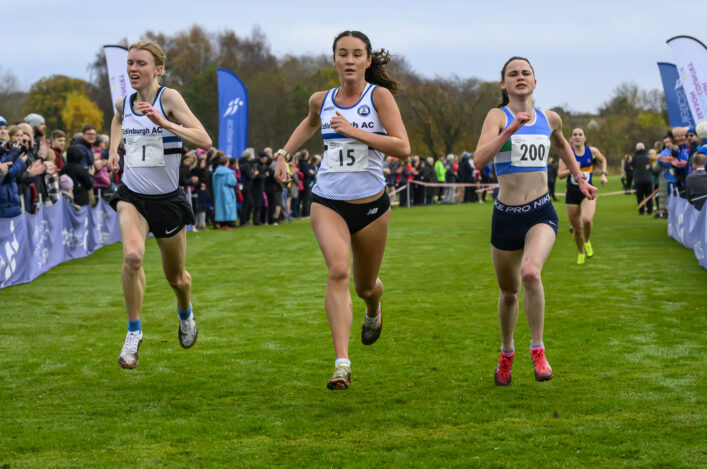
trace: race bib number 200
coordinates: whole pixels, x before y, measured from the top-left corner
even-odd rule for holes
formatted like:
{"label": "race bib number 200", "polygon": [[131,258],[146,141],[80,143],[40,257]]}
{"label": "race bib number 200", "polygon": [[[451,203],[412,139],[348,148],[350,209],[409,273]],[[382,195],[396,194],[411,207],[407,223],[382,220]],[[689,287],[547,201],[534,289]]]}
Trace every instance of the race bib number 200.
{"label": "race bib number 200", "polygon": [[125,158],[126,166],[131,167],[158,167],[165,166],[165,161],[163,141],[162,136],[139,136],[135,137],[126,137],[126,153]]}
{"label": "race bib number 200", "polygon": [[511,163],[514,166],[527,167],[546,167],[550,148],[550,142],[549,137],[542,135],[513,135],[511,138],[512,147],[511,152]]}
{"label": "race bib number 200", "polygon": [[360,142],[341,142],[331,141],[327,143],[327,172],[359,172],[368,170],[369,162],[369,150],[368,145]]}

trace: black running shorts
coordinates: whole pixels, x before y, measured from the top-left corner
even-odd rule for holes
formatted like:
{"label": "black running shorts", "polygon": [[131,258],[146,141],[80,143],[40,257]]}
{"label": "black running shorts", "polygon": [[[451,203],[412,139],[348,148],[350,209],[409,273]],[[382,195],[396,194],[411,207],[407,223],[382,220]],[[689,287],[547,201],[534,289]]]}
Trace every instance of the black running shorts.
{"label": "black running shorts", "polygon": [[313,193],[311,202],[320,204],[333,210],[339,214],[345,221],[351,234],[353,234],[367,226],[385,213],[390,207],[390,199],[386,190],[379,198],[371,202],[360,204],[356,204],[346,201],[342,201],[324,198]]}
{"label": "black running shorts", "polygon": [[195,223],[195,219],[190,205],[183,190],[179,189],[167,194],[151,195],[140,194],[129,190],[123,183],[118,189],[109,202],[112,208],[117,211],[117,203],[121,201],[132,204],[146,220],[150,230],[156,238],[166,238],[176,235],[186,225]]}
{"label": "black running shorts", "polygon": [[565,197],[565,204],[570,205],[580,205],[581,203],[586,197],[580,190],[578,185],[574,185],[568,182]]}

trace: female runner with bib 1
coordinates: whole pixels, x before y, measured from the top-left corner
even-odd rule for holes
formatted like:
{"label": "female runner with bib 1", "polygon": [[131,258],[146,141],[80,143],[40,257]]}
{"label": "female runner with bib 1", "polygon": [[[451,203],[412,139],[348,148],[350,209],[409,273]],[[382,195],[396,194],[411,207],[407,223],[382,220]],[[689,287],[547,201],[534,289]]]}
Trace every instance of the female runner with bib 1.
{"label": "female runner with bib 1", "polygon": [[191,277],[185,269],[186,245],[186,224],[194,224],[194,216],[184,193],[178,186],[183,139],[205,149],[211,148],[211,140],[202,125],[192,113],[178,91],[159,86],[158,77],[164,72],[165,54],[158,45],[150,41],[139,41],[129,47],[127,70],[132,88],[138,92],[116,101],[115,106],[117,111],[112,121],[109,166],[114,172],[119,169],[118,147],[122,140],[125,146],[124,170],[121,185],[110,204],[117,211],[123,247],[122,282],[128,318],[128,332],[118,362],[121,367],[131,369],[138,365],[138,348],[142,341],[140,318],[145,287],[145,277],[142,265],[147,234],[152,232],[160,249],[164,274],[177,297],[179,321],[178,337],[182,347],[189,348],[196,342],[197,330],[191,304]]}
{"label": "female runner with bib 1", "polygon": [[366,302],[366,313],[360,338],[365,345],[374,344],[382,330],[381,307],[383,285],[378,275],[384,251],[390,217],[390,203],[382,170],[384,154],[406,159],[410,153],[408,137],[394,95],[399,84],[389,77],[386,67],[390,57],[386,51],[373,52],[368,37],[359,31],[345,31],[338,35],[333,44],[334,64],[340,79],[340,87],[314,93],[310,99],[308,116],[295,129],[285,146],[277,152],[276,178],[282,181],[287,179],[286,165],[292,154],[320,128],[326,150],[312,190],[311,224],[328,268],[328,277],[325,295],[325,306],[336,353],[335,373],[326,386],[332,390],[349,388],[351,374],[348,347],[352,318],[352,302],[349,291],[350,264],[349,257],[353,251],[353,272],[356,294]]}
{"label": "female runner with bib 1", "polygon": [[544,311],[545,302],[541,271],[555,241],[558,225],[558,218],[547,192],[547,160],[551,142],[561,159],[574,175],[583,194],[592,200],[597,190],[588,183],[578,167],[570,147],[562,133],[562,123],[560,117],[552,111],[542,111],[533,107],[533,92],[536,86],[534,71],[528,60],[520,57],[511,57],[502,68],[500,85],[503,97],[500,107],[490,110],[485,119],[474,158],[475,167],[483,167],[493,158],[498,178],[499,190],[492,217],[491,249],[497,280],[501,291],[498,304],[502,338],[501,353],[495,373],[495,382],[498,386],[511,384],[511,370],[514,354],[513,333],[518,314],[518,297],[522,282],[524,289],[524,307],[531,333],[531,354],[537,381],[552,379],[552,370],[547,361],[543,341]]}
{"label": "female runner with bib 1", "polygon": [[[590,239],[593,223],[593,219],[596,209],[596,199],[587,199],[579,189],[573,178],[569,177],[570,172],[566,165],[561,160],[557,177],[561,179],[567,177],[567,187],[565,197],[566,207],[578,253],[577,264],[585,264],[585,258],[593,258],[593,251]],[[583,174],[591,185],[595,162],[601,166],[601,175],[600,182],[602,186],[607,184],[607,162],[603,154],[595,147],[587,146],[585,133],[582,128],[574,128],[570,140],[573,154]]]}

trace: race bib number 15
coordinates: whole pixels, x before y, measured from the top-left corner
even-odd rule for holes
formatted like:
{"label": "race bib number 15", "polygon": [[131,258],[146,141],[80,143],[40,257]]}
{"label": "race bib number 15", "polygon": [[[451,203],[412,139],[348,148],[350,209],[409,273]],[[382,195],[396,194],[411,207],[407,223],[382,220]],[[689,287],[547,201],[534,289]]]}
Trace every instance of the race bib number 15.
{"label": "race bib number 15", "polygon": [[126,154],[125,158],[126,166],[131,167],[158,167],[165,166],[165,160],[162,136],[139,136],[135,137],[126,137]]}
{"label": "race bib number 15", "polygon": [[327,143],[327,172],[359,172],[368,170],[369,162],[369,150],[368,145],[360,142],[341,142],[331,141]]}
{"label": "race bib number 15", "polygon": [[549,137],[542,135],[513,135],[511,138],[512,147],[511,152],[511,163],[514,166],[527,167],[545,167],[547,163],[550,146],[550,142]]}

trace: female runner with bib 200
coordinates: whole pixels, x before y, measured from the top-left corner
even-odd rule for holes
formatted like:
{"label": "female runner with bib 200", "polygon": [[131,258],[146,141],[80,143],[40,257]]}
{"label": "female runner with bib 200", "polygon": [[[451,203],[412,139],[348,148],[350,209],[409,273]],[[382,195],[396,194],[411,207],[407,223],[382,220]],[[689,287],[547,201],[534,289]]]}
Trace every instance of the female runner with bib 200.
{"label": "female runner with bib 200", "polygon": [[[593,223],[593,219],[596,209],[596,198],[592,199],[586,198],[573,178],[569,177],[570,172],[566,165],[561,160],[557,176],[561,179],[567,177],[567,188],[565,196],[565,202],[569,219],[571,224],[575,243],[578,250],[577,264],[585,264],[585,258],[593,258],[593,251],[590,239]],[[603,154],[595,147],[587,146],[585,133],[582,128],[574,128],[570,140],[573,154],[583,174],[591,185],[595,162],[601,166],[601,173],[600,182],[602,186],[607,184],[607,162]]]}
{"label": "female runner with bib 200", "polygon": [[535,370],[535,378],[539,381],[552,379],[552,370],[547,361],[543,341],[544,311],[545,302],[541,271],[555,240],[558,227],[558,218],[547,192],[547,161],[551,143],[576,179],[583,194],[591,200],[597,192],[581,173],[570,148],[562,133],[562,123],[560,117],[552,111],[542,111],[533,107],[533,94],[536,84],[533,68],[527,59],[513,56],[502,68],[500,85],[504,99],[498,108],[490,110],[485,119],[474,158],[475,167],[483,167],[493,158],[498,178],[499,190],[492,217],[491,249],[497,281],[501,290],[498,305],[502,339],[501,353],[495,373],[495,384],[504,386],[511,384],[511,370],[514,354],[513,333],[518,314],[518,297],[522,281],[524,289],[524,307],[531,333],[531,355]]}
{"label": "female runner with bib 200", "polygon": [[194,217],[184,193],[178,186],[179,168],[182,152],[182,139],[187,140],[206,150],[211,146],[211,140],[202,125],[192,113],[178,91],[159,86],[158,77],[164,72],[165,54],[158,45],[150,41],[140,41],[130,45],[127,63],[127,70],[132,88],[138,92],[116,101],[116,113],[112,122],[109,167],[116,172],[119,166],[118,149],[121,139],[125,146],[124,171],[121,185],[110,204],[117,211],[123,247],[122,282],[128,318],[128,332],[118,362],[121,367],[131,369],[138,365],[138,349],[142,341],[140,318],[145,287],[145,277],[142,265],[147,234],[152,232],[160,249],[164,274],[177,297],[179,321],[178,337],[182,347],[189,348],[196,342],[197,330],[191,304],[191,277],[185,269],[186,245],[186,224],[194,224]]}
{"label": "female runner with bib 200", "polygon": [[287,179],[286,165],[291,155],[320,128],[325,147],[324,156],[312,191],[311,224],[328,268],[325,305],[336,353],[335,373],[326,386],[332,390],[349,388],[351,374],[348,347],[352,318],[352,303],[349,291],[350,262],[349,257],[353,251],[353,272],[356,294],[366,302],[366,313],[360,339],[366,345],[374,344],[382,329],[381,309],[382,283],[378,276],[386,241],[390,215],[390,203],[382,170],[384,154],[405,159],[410,155],[410,148],[406,131],[394,97],[398,84],[389,77],[385,66],[389,61],[389,54],[384,50],[373,52],[368,37],[359,31],[345,31],[338,35],[333,44],[334,64],[340,79],[340,87],[314,93],[309,102],[309,114],[297,127],[284,147],[277,152],[276,177],[282,181]]}

